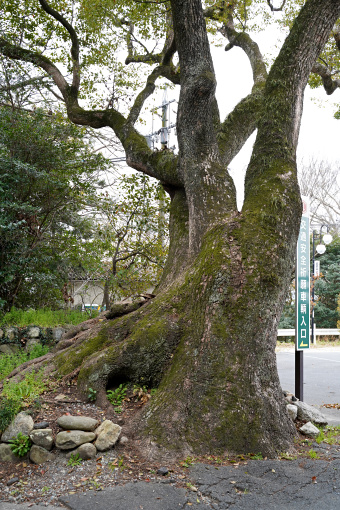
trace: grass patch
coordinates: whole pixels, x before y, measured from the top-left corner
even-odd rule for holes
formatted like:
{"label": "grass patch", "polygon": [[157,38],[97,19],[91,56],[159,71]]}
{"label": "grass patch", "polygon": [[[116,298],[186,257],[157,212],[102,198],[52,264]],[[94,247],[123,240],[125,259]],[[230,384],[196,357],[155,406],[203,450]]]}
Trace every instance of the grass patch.
{"label": "grass patch", "polygon": [[40,344],[36,344],[28,353],[23,351],[13,354],[2,354],[0,357],[0,382],[4,379],[16,368],[25,362],[39,357],[47,354],[49,350],[48,346],[44,346]]}
{"label": "grass patch", "polygon": [[331,445],[334,444],[339,444],[340,440],[340,426],[327,426],[327,427],[323,429],[320,428],[320,432],[316,439],[316,443],[319,444],[323,442]]}
{"label": "grass patch", "polygon": [[3,383],[2,397],[6,397],[7,399],[16,401],[17,400],[21,402],[22,406],[24,405],[28,406],[42,393],[47,389],[47,385],[45,376],[43,371],[39,371],[37,372],[33,371],[26,374],[23,380],[19,382],[13,380],[5,381]]}
{"label": "grass patch", "polygon": [[62,326],[66,324],[76,325],[86,320],[91,317],[96,317],[99,312],[95,310],[82,312],[78,310],[52,310],[49,308],[40,309],[36,310],[32,309],[25,310],[17,309],[14,306],[10,311],[0,317],[0,326],[15,326],[22,327],[32,325],[43,327],[51,327]]}
{"label": "grass patch", "polygon": [[48,387],[44,372],[42,370],[38,372],[33,371],[26,374],[23,380],[19,382],[13,381],[15,380],[4,381],[2,393],[0,397],[0,432],[3,432],[17,414],[24,409],[29,407],[36,402],[38,402],[39,395],[46,391]]}
{"label": "grass patch", "polygon": [[313,449],[310,449],[308,452],[309,457],[312,459],[320,459],[320,457],[318,453]]}
{"label": "grass patch", "polygon": [[48,347],[37,344],[30,352],[20,352],[16,354],[7,355],[5,354],[0,356],[0,379],[3,383],[3,387],[0,399],[0,432],[4,431],[16,415],[22,410],[33,404],[43,392],[47,389],[48,385],[43,371],[27,373],[22,381],[18,382],[11,380],[6,381],[6,377],[16,368],[27,361],[42,356],[48,352]]}

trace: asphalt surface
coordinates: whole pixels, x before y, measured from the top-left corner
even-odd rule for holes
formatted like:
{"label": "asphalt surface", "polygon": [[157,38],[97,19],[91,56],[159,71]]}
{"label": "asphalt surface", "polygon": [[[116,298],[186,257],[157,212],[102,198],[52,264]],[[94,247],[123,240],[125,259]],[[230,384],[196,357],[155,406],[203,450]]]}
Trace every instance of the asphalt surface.
{"label": "asphalt surface", "polygon": [[[326,455],[330,460],[305,460],[278,461],[270,460],[250,461],[245,465],[235,465],[218,467],[200,464],[192,466],[188,474],[188,482],[185,488],[177,488],[168,477],[160,482],[133,482],[103,490],[63,496],[60,500],[62,507],[71,510],[180,510],[188,509],[197,510],[269,510],[324,510],[340,510],[340,446],[329,446],[313,444],[313,449]],[[340,424],[340,410],[329,410],[321,406],[326,403],[334,404],[340,402],[340,349],[334,350],[311,350],[304,353],[304,401],[321,409],[332,424]],[[280,351],[277,356],[279,374],[282,387],[294,393],[295,381],[294,350]],[[0,510],[60,510],[61,506],[4,503],[0,501]]]}
{"label": "asphalt surface", "polygon": [[[250,461],[245,465],[239,466],[234,465],[217,467],[203,464],[192,466],[188,476],[191,482],[190,487],[178,488],[165,479],[163,483],[159,482],[149,483],[143,482],[131,483],[97,492],[91,491],[83,494],[67,495],[60,499],[61,503],[70,510],[182,510],[186,509],[199,510],[306,510],[338,510],[340,506],[340,451],[332,451],[334,458],[331,462],[315,460],[274,461],[270,460]],[[60,507],[22,504],[0,503],[0,510],[60,510]]]}

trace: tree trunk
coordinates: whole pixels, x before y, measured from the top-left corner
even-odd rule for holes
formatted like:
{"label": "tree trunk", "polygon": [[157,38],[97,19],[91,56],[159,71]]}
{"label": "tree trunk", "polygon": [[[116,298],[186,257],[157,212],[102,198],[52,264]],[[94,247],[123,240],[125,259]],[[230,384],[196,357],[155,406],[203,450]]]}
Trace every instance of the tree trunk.
{"label": "tree trunk", "polygon": [[[273,455],[290,447],[295,433],[293,424],[287,413],[278,377],[275,350],[278,324],[291,275],[301,214],[301,200],[297,181],[295,155],[302,109],[302,96],[313,63],[320,52],[335,19],[334,2],[327,0],[328,11],[315,0],[310,0],[302,11],[266,81],[262,113],[258,126],[258,133],[246,180],[245,200],[242,212],[237,212],[235,190],[219,148],[217,123],[218,113],[215,98],[215,79],[200,0],[172,0],[175,36],[181,65],[181,90],[178,119],[179,157],[177,170],[183,178],[184,187],[164,186],[172,198],[169,258],[155,299],[131,314],[105,325],[91,338],[57,357],[60,371],[71,372],[82,362],[77,384],[85,394],[89,386],[98,390],[98,402],[106,403],[105,388],[113,382],[129,381],[159,389],[145,409],[140,430],[168,449],[198,453],[229,450]],[[322,22],[315,24],[315,9],[319,9]],[[340,2],[336,2],[338,15]]]}
{"label": "tree trunk", "polygon": [[[264,76],[264,66],[257,66],[258,56],[251,49],[256,92],[237,106],[232,115],[221,125],[215,97],[215,76],[210,52],[201,0],[171,0],[175,42],[179,57],[181,90],[177,123],[179,150],[178,158],[166,151],[151,153],[144,139],[134,130],[131,118],[138,118],[141,95],[147,96],[154,82],[150,78],[127,120],[115,110],[87,112],[78,106],[75,88],[70,88],[45,58],[38,64],[53,76],[65,99],[71,121],[96,127],[110,125],[123,144],[130,166],[159,179],[171,197],[170,238],[169,257],[155,298],[128,315],[98,325],[95,330],[80,337],[68,348],[62,343],[54,361],[62,374],[68,374],[80,367],[78,383],[80,389],[86,396],[90,387],[97,390],[97,403],[106,405],[106,386],[128,382],[159,389],[144,409],[139,428],[140,435],[153,439],[158,445],[177,452],[207,453],[228,450],[272,456],[292,446],[295,429],[287,413],[278,377],[275,351],[277,328],[292,270],[301,213],[301,202],[296,169],[296,149],[302,110],[303,94],[311,69],[340,13],[340,0],[307,0],[268,76]],[[239,138],[248,136],[256,124],[258,132],[245,183],[245,198],[242,212],[237,212],[235,188],[226,167],[241,145]],[[25,50],[22,57],[10,45],[2,42],[2,51],[13,58],[24,58],[35,63],[40,57]],[[236,39],[234,44],[247,45],[247,39]],[[234,32],[229,23],[225,31]]]}

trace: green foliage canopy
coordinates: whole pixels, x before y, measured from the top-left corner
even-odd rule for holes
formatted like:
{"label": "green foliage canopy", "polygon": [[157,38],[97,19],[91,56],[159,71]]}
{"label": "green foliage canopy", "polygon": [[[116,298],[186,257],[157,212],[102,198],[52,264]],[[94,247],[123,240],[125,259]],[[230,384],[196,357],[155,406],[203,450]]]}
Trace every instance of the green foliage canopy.
{"label": "green foliage canopy", "polygon": [[39,110],[32,112],[14,111],[3,107],[0,111],[0,241],[1,245],[0,268],[0,296],[2,303],[8,310],[14,303],[18,306],[37,306],[53,304],[55,300],[61,297],[60,288],[66,280],[70,264],[75,264],[79,257],[77,247],[79,240],[88,237],[91,231],[91,223],[86,213],[89,200],[94,197],[98,179],[98,172],[104,169],[106,164],[103,157],[93,153],[83,130],[67,122],[60,116],[51,117]]}

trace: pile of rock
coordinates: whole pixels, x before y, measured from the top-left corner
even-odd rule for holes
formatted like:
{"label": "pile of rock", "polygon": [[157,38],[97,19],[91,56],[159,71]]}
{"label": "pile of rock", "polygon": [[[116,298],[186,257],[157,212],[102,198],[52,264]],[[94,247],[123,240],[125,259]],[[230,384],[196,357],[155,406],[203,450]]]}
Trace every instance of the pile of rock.
{"label": "pile of rock", "polygon": [[284,391],[284,396],[287,402],[287,410],[289,415],[293,421],[299,420],[300,421],[306,422],[303,426],[298,429],[303,434],[308,436],[315,437],[321,432],[314,424],[323,426],[328,424],[326,417],[316,408],[309,405],[303,402],[298,399],[292,394],[288,392]]}
{"label": "pile of rock", "polygon": [[85,460],[93,458],[97,455],[97,451],[103,452],[113,447],[118,441],[121,431],[121,427],[109,420],[105,420],[101,424],[95,419],[84,416],[77,416],[65,415],[58,418],[57,423],[59,427],[63,430],[57,434],[54,441],[52,430],[47,422],[34,424],[32,417],[24,412],[20,412],[6,430],[2,433],[0,447],[0,461],[15,462],[23,459],[14,455],[9,444],[10,440],[17,437],[19,433],[30,437],[32,445],[28,455],[29,459],[36,464],[40,464],[49,460],[53,460],[54,456],[51,452],[54,447],[59,450],[68,451],[67,457],[78,454],[79,458]]}

